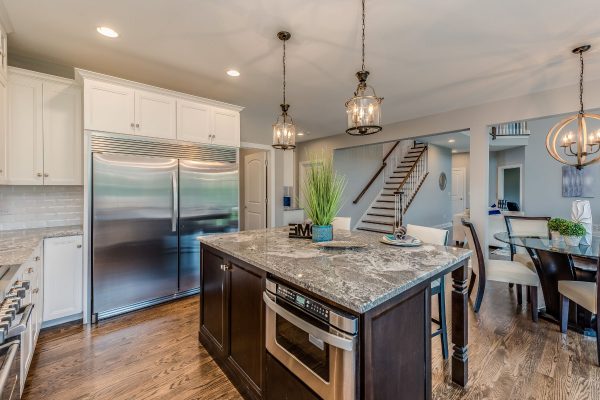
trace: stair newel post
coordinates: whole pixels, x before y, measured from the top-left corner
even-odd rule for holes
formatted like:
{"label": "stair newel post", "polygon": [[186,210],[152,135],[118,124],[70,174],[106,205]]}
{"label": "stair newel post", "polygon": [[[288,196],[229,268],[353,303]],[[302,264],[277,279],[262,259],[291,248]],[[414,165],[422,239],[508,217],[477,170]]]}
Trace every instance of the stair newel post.
{"label": "stair newel post", "polygon": [[395,213],[394,218],[394,229],[393,231],[395,236],[404,236],[405,232],[400,232],[403,224],[403,192],[397,191],[394,194],[395,203],[394,212]]}

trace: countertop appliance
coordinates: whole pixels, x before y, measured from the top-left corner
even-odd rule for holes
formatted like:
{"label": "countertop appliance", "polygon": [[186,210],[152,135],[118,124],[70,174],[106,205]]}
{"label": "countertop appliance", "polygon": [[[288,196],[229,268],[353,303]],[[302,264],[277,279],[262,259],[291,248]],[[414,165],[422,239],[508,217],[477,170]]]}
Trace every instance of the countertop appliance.
{"label": "countertop appliance", "polygon": [[238,156],[236,149],[97,135],[92,138],[92,321],[108,317],[198,292],[200,284],[200,264],[198,236],[237,231],[239,227],[238,216],[239,201]]}
{"label": "countertop appliance", "polygon": [[358,318],[341,310],[335,309],[324,303],[274,280],[267,279],[263,299],[266,305],[266,323],[267,377],[266,390],[268,399],[286,398],[290,392],[294,392],[294,398],[336,400],[355,399],[356,387],[358,324]]}
{"label": "countertop appliance", "polygon": [[1,293],[2,297],[0,304],[0,400],[7,400],[20,399],[23,390],[26,377],[26,361],[33,350],[32,346],[33,334],[30,322],[31,313],[34,307],[31,303],[30,282],[18,280],[20,270],[20,266],[0,266]]}

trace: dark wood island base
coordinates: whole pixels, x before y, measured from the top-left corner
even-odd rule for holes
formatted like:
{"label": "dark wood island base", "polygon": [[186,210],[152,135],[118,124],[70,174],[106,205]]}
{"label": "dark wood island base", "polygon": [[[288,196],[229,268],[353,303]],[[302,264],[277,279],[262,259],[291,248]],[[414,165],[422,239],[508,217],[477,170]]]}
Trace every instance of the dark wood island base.
{"label": "dark wood island base", "polygon": [[263,299],[266,279],[278,279],[287,286],[359,318],[356,365],[356,399],[431,399],[431,340],[430,289],[431,281],[443,274],[452,273],[452,381],[464,387],[468,381],[467,261],[463,260],[439,274],[422,281],[411,288],[363,313],[358,313],[270,274],[259,267],[246,263],[204,243],[201,247],[201,303],[199,340],[246,399],[280,400],[283,392],[287,400],[316,399],[320,398],[299,380],[282,379],[285,367],[270,357],[265,347],[265,306]]}

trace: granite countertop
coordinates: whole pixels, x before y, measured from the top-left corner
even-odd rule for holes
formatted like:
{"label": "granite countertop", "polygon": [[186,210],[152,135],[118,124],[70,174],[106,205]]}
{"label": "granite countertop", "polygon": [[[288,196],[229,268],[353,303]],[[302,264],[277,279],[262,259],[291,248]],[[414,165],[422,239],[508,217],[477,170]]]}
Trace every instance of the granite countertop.
{"label": "granite countertop", "polygon": [[472,251],[465,249],[425,244],[419,247],[403,248],[383,244],[379,242],[382,234],[360,231],[355,231],[334,237],[339,240],[350,240],[367,244],[367,248],[352,250],[325,250],[317,248],[310,240],[300,239],[291,239],[287,237],[288,227],[257,230],[210,236],[199,237],[200,242],[262,269],[356,312],[363,313],[417,285],[420,283],[470,257]]}
{"label": "granite countertop", "polygon": [[73,226],[69,226],[46,228],[26,229],[6,231],[0,231],[0,266],[11,266],[23,264],[30,256],[40,241],[46,238],[83,235],[83,228],[80,224]]}

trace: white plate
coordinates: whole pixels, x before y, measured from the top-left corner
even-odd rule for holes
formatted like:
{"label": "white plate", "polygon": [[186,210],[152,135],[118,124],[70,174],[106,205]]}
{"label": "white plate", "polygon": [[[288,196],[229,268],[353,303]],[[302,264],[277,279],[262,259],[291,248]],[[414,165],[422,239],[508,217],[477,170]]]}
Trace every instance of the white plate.
{"label": "white plate", "polygon": [[391,240],[389,239],[385,236],[383,236],[380,241],[382,243],[395,246],[404,247],[417,247],[422,245],[422,243],[419,239],[411,238],[410,241],[406,240]]}
{"label": "white plate", "polygon": [[313,244],[319,248],[330,249],[353,249],[364,248],[368,245],[361,243],[350,241],[332,240],[334,241],[321,242],[317,242]]}

